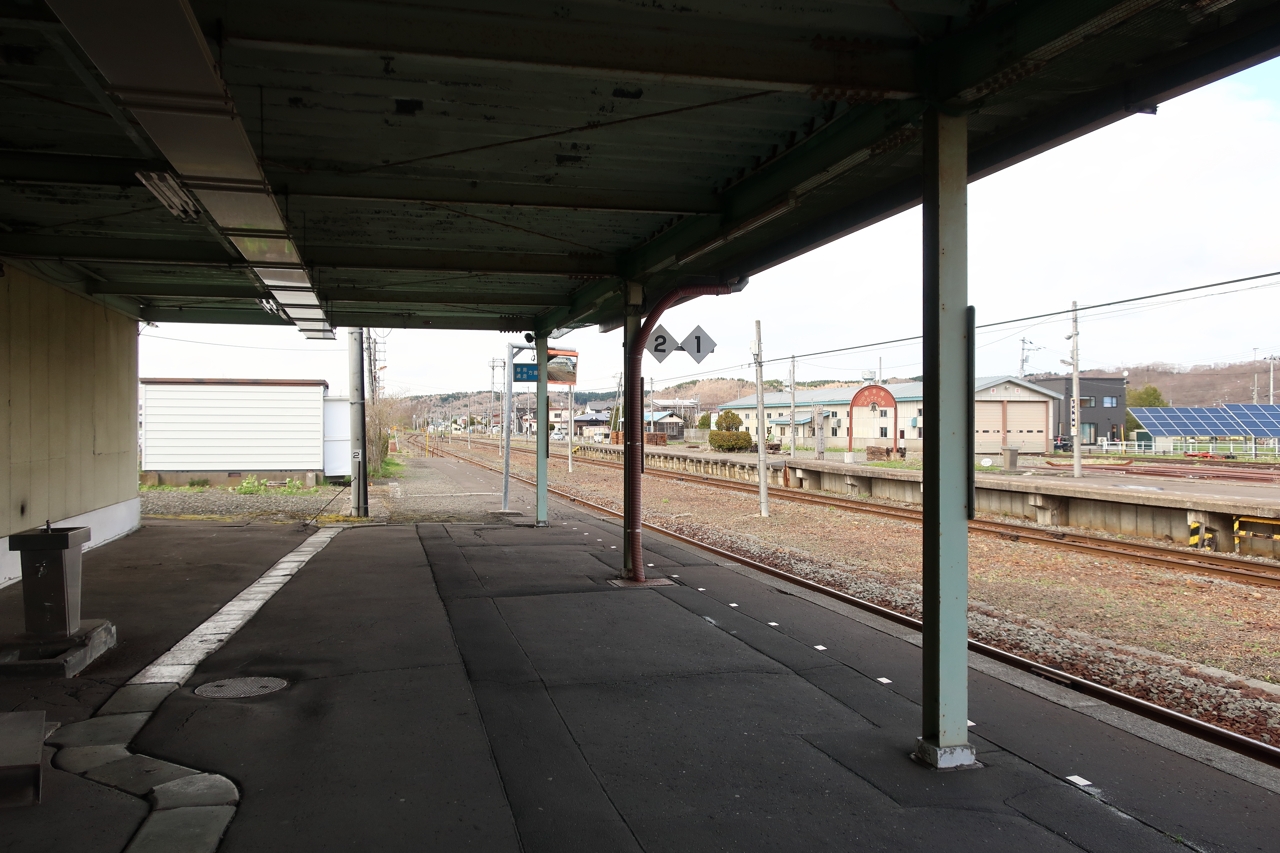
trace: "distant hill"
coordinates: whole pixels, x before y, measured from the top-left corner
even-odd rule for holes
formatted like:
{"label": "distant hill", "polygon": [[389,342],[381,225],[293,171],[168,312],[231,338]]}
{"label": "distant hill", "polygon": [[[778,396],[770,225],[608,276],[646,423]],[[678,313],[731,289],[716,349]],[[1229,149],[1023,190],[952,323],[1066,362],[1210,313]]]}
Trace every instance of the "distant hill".
{"label": "distant hill", "polygon": [[[1120,376],[1127,368],[1130,386],[1135,388],[1155,384],[1171,404],[1185,406],[1208,406],[1232,402],[1252,402],[1254,374],[1258,376],[1259,402],[1268,402],[1269,362],[1261,360],[1230,364],[1225,363],[1187,367],[1157,363],[1083,372],[1082,376]],[[656,389],[657,398],[698,399],[704,410],[754,393],[754,381],[717,377],[688,381]],[[482,391],[406,397],[396,401],[408,412],[436,420],[448,413],[462,414],[468,409],[478,417],[490,408],[490,395],[487,389]],[[616,392],[575,393],[575,403],[580,407],[587,402],[613,402]],[[522,410],[533,405],[532,385],[517,387],[515,404]],[[800,388],[839,387],[858,384],[852,381],[821,380],[797,383]],[[567,405],[567,392],[552,389],[551,405],[558,408]],[[777,379],[765,381],[766,391],[783,391],[783,383]],[[886,383],[917,381],[922,377],[885,377]],[[500,411],[501,397],[499,393],[492,405],[495,412]],[[1062,374],[1036,374],[1032,379]]]}
{"label": "distant hill", "polygon": [[[1081,376],[1121,376],[1126,369],[1130,388],[1139,388],[1149,384],[1155,385],[1171,405],[1184,406],[1212,406],[1229,403],[1253,403],[1253,389],[1255,374],[1258,382],[1258,402],[1267,404],[1270,366],[1265,360],[1251,361],[1236,363],[1218,363],[1188,367],[1159,363],[1122,367],[1109,370],[1082,371]],[[1062,374],[1038,374],[1035,378],[1053,376]],[[1280,390],[1276,399],[1280,403]]]}

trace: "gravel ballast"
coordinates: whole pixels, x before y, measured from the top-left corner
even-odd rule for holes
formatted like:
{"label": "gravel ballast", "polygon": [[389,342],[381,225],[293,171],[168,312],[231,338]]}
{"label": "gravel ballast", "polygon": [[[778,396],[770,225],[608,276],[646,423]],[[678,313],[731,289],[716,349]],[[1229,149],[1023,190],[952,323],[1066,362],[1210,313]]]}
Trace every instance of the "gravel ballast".
{"label": "gravel ballast", "polygon": [[349,510],[349,500],[336,497],[346,489],[339,486],[321,486],[312,494],[289,495],[271,489],[261,494],[238,494],[226,488],[211,487],[200,489],[146,490],[140,492],[142,515],[147,516],[189,518],[247,518],[276,521],[306,521],[321,512],[343,514]]}

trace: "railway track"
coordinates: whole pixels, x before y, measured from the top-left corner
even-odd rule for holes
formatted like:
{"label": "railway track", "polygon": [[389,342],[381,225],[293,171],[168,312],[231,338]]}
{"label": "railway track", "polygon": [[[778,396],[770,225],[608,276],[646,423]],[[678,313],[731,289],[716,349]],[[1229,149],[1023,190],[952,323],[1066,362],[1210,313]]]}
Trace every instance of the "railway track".
{"label": "railway track", "polygon": [[[1025,525],[987,520],[970,521],[971,533],[996,537],[1007,541],[1032,543],[1108,558],[1122,557],[1147,565],[1273,587],[1280,587],[1280,568],[1223,554],[1191,551],[1070,532],[1051,531]],[[878,515],[918,523],[922,522],[922,511],[906,507],[895,507],[857,499],[810,493],[796,489],[771,487],[770,496],[778,499],[859,513]],[[758,485],[699,474],[647,469],[644,476],[699,484],[726,490],[758,494]],[[622,468],[621,463],[575,457],[575,463],[618,469]],[[512,452],[532,454],[535,450],[512,446]],[[497,444],[490,442],[474,442],[484,447],[495,448]],[[568,454],[553,454],[565,458]]]}
{"label": "railway track", "polygon": [[[970,639],[968,650],[1100,700],[1274,767],[1280,767],[1280,748],[1250,738],[1060,670],[1049,667],[998,648]],[[923,623],[919,620],[779,569],[744,555],[704,543],[674,531],[643,521],[644,528],[747,567],[918,631],[923,629]],[[621,512],[549,486],[548,492],[575,504],[614,518],[622,518]],[[430,446],[430,454],[452,457],[500,474],[502,469],[436,446]],[[512,479],[536,487],[535,481],[513,474]],[[523,452],[533,452],[520,448],[511,448]]]}
{"label": "railway track", "polygon": [[[1109,473],[1139,476],[1218,481],[1274,483],[1280,482],[1280,470],[1239,467],[1204,466],[1192,464],[1112,464],[1090,462],[1084,466],[1087,470]],[[1047,467],[1053,470],[1070,470],[1070,463],[1048,462]]]}

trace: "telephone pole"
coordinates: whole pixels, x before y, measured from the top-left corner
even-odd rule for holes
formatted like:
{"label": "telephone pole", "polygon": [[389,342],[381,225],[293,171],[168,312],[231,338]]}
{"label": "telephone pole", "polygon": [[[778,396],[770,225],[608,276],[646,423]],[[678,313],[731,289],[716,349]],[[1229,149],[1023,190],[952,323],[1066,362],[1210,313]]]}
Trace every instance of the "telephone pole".
{"label": "telephone pole", "polygon": [[795,458],[797,453],[796,422],[796,385],[795,356],[793,355],[791,359],[791,370],[790,383],[791,387],[790,428],[790,457]]}
{"label": "telephone pole", "polygon": [[487,413],[486,436],[491,433],[493,423],[492,418],[495,399],[495,373],[497,369],[505,367],[505,360],[498,358],[494,358],[489,361],[489,365],[491,369],[491,390],[489,408]]}
{"label": "telephone pole", "polygon": [[1077,302],[1073,300],[1072,307],[1072,361],[1073,396],[1072,403],[1072,418],[1071,425],[1073,452],[1073,478],[1082,478],[1082,453],[1079,428],[1080,408],[1079,341]]}
{"label": "telephone pole", "polygon": [[1044,347],[1034,346],[1033,342],[1025,338],[1021,338],[1021,351],[1019,365],[1019,378],[1025,378],[1026,372],[1026,367],[1030,359],[1031,353],[1042,349]]}
{"label": "telephone pole", "polygon": [[765,431],[765,408],[763,392],[763,369],[761,331],[760,321],[755,322],[755,336],[752,351],[756,372],[756,386],[757,408],[756,425],[758,456],[758,469],[760,512],[762,517],[769,517],[768,494],[767,435]]}

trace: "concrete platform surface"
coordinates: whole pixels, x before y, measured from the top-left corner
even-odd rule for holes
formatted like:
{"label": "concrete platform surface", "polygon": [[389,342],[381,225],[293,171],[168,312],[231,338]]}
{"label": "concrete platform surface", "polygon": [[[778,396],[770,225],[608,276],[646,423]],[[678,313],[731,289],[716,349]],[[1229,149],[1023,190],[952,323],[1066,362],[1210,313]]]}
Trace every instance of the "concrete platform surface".
{"label": "concrete platform surface", "polygon": [[[553,504],[551,528],[530,529],[499,522],[382,526],[344,531],[265,604],[255,617],[160,704],[129,749],[236,783],[241,801],[218,850],[710,851],[715,850],[1270,851],[1280,835],[1280,794],[1156,744],[1061,702],[1051,702],[985,671],[971,670],[973,737],[985,769],[941,774],[918,767],[908,756],[919,722],[919,648],[899,629],[854,617],[679,544],[647,536],[649,572],[674,577],[677,585],[644,589],[614,588],[621,543],[616,523]],[[121,851],[148,812],[144,801],[47,767],[45,805],[4,815],[4,850]],[[147,638],[157,655],[239,590],[206,566],[235,554],[207,546],[208,526],[192,525],[188,546],[178,523],[140,536],[173,537],[173,559],[209,583],[173,600],[185,629],[157,624]],[[292,527],[229,529],[241,549],[259,550],[258,574],[300,541]],[[243,699],[206,699],[193,692],[203,683],[239,676],[276,676],[290,682],[284,690]],[[133,599],[113,598],[110,619],[142,627],[174,584],[135,587]],[[137,562],[137,546],[126,540],[94,551],[99,582]],[[24,705],[79,716],[72,679],[59,695],[33,684]],[[145,656],[120,654],[98,663],[114,682]]]}

